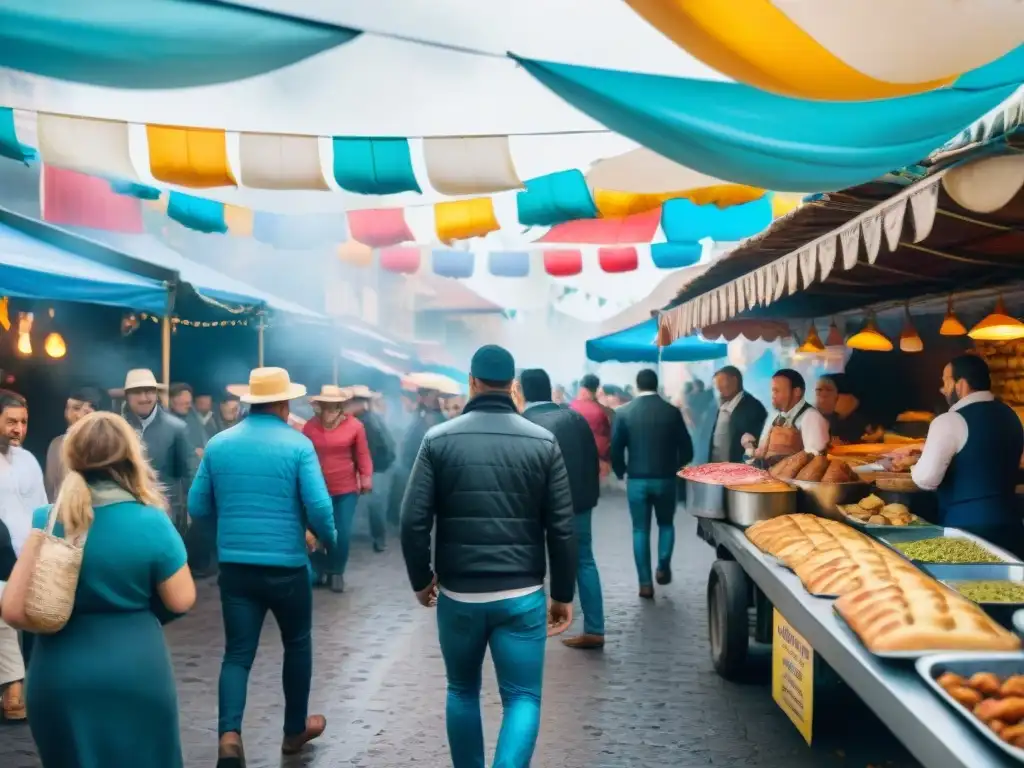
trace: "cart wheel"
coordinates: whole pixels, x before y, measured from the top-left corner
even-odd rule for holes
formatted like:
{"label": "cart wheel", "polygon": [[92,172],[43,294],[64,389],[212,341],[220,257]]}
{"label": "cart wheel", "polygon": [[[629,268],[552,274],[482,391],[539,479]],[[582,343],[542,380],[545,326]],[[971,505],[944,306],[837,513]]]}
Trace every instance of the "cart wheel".
{"label": "cart wheel", "polygon": [[737,679],[745,668],[749,642],[749,619],[748,614],[749,580],[743,568],[736,561],[718,560],[713,565],[709,576],[708,589],[709,636],[713,665],[720,676],[732,680]]}

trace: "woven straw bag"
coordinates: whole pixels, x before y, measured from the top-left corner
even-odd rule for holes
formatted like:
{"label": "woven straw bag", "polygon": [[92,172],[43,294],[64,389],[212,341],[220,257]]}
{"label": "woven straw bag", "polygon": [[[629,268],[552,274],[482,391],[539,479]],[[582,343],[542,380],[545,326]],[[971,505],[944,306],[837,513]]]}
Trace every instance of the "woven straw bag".
{"label": "woven straw bag", "polygon": [[24,586],[19,621],[23,628],[38,634],[53,634],[64,628],[72,613],[81,567],[86,536],[77,537],[74,541],[53,535],[53,531],[56,520],[56,505],[50,511],[46,529],[33,531],[23,553],[30,556]]}

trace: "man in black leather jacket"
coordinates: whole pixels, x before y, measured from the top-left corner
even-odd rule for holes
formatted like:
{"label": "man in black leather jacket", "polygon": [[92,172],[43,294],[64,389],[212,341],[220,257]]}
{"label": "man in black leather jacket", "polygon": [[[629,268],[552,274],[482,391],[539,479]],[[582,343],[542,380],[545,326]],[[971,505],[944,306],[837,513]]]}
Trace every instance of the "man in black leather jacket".
{"label": "man in black leather jacket", "polygon": [[593,433],[584,417],[570,408],[560,406],[552,401],[552,386],[548,375],[543,369],[526,369],[520,375],[520,383],[525,405],[523,412],[525,418],[552,432],[561,449],[568,473],[574,508],[578,553],[577,584],[584,621],[583,634],[563,640],[563,644],[571,648],[590,649],[602,648],[604,644],[604,622],[602,588],[592,546],[592,513],[597,504],[600,490],[600,475],[598,449]]}
{"label": "man in black leather jacket", "polygon": [[[571,621],[577,558],[570,484],[562,454],[552,433],[521,418],[510,395],[516,370],[510,352],[492,344],[477,350],[470,367],[470,399],[462,415],[427,431],[413,466],[402,508],[402,547],[412,588],[423,606],[437,605],[439,638],[448,678],[447,729],[454,767],[484,765],[484,749],[480,707],[481,667],[489,647],[504,705],[502,735],[493,764],[521,768],[529,766],[540,725],[540,705],[546,636],[563,631]],[[550,608],[544,593],[545,569],[550,558]],[[436,554],[431,568],[431,535],[436,523]]]}

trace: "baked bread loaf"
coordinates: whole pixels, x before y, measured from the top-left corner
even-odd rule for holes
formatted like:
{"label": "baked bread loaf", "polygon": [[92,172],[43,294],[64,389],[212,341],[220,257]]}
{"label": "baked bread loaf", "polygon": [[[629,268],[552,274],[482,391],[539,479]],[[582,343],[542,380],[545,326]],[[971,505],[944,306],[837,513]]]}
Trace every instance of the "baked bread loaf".
{"label": "baked bread loaf", "polygon": [[816,456],[802,469],[798,473],[795,479],[802,481],[815,482],[820,482],[827,470],[829,465],[829,460],[827,456]]}
{"label": "baked bread loaf", "polygon": [[839,549],[843,540],[872,543],[872,540],[855,530],[839,522],[807,514],[795,514],[782,516],[757,523],[746,530],[746,535],[751,542],[763,552],[777,558],[790,567],[794,567],[817,550]]}
{"label": "baked bread loaf", "polygon": [[808,464],[812,461],[814,455],[807,452],[800,452],[782,460],[769,470],[769,473],[776,478],[782,480],[789,480],[794,479],[799,472]]}
{"label": "baked bread loaf", "polygon": [[918,573],[918,569],[911,563],[893,553],[888,548],[872,539],[863,536],[863,539],[840,538],[837,547],[817,550],[797,564],[794,570],[809,593],[820,596],[842,596],[871,584],[883,584],[891,581],[893,572],[906,571]]}
{"label": "baked bread loaf", "polygon": [[845,594],[836,601],[835,608],[870,651],[877,652],[965,650],[970,651],[1012,651],[1021,648],[1021,640],[991,619],[982,609],[918,570],[913,572],[901,568],[896,560],[885,559],[882,566],[888,570],[888,581],[875,579],[861,588]]}

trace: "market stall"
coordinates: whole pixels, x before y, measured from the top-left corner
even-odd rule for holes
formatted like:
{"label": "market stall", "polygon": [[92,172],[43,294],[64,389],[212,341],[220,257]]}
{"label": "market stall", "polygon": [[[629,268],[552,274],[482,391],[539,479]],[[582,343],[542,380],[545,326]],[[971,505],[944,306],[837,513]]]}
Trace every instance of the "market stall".
{"label": "market stall", "polygon": [[[925,766],[1003,766],[1024,762],[1024,729],[1018,730],[1016,687],[1024,662],[1014,613],[1024,606],[1024,562],[998,545],[959,529],[939,527],[917,500],[933,496],[916,488],[909,473],[931,414],[908,414],[861,445],[832,446],[821,455],[799,452],[770,466],[715,464],[686,469],[689,511],[699,518],[699,535],[717,551],[708,586],[709,630],[714,664],[721,676],[737,677],[744,666],[751,637],[773,647],[773,697],[808,741],[812,740],[815,666],[828,664]],[[662,338],[669,341],[720,323],[786,321],[798,337],[799,354],[816,355],[837,344],[863,354],[919,355],[933,339],[917,332],[911,313],[938,313],[937,334],[960,337],[990,363],[995,393],[1016,406],[1021,395],[1019,354],[1024,325],[1014,316],[1024,279],[1021,263],[1024,176],[1003,183],[1009,190],[993,194],[999,178],[963,183],[964,170],[1004,153],[1013,136],[995,148],[967,150],[927,169],[914,182],[887,180],[831,195],[793,214],[716,264],[687,288],[661,318]],[[875,318],[888,313],[905,327],[897,337]],[[824,342],[813,325],[814,318],[835,318]]]}

